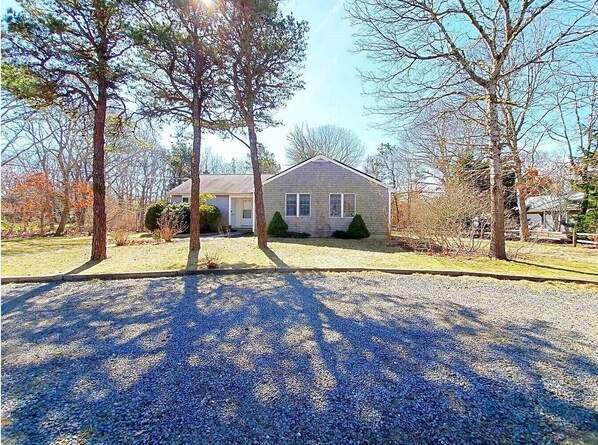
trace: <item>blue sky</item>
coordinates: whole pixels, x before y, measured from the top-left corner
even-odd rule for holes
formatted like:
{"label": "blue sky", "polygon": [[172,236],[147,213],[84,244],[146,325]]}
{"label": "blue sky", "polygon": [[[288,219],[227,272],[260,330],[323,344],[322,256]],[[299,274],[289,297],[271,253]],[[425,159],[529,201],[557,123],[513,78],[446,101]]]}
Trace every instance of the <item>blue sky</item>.
{"label": "blue sky", "polygon": [[[329,124],[340,126],[354,131],[362,140],[369,154],[375,152],[380,143],[390,140],[379,130],[373,129],[370,124],[375,121],[375,116],[367,116],[364,107],[374,99],[362,95],[361,81],[356,68],[363,68],[367,63],[364,55],[352,52],[353,45],[351,26],[345,17],[344,0],[291,0],[283,3],[283,10],[287,13],[292,12],[297,19],[307,21],[310,27],[304,73],[305,89],[297,93],[287,105],[277,113],[276,117],[283,122],[281,126],[264,130],[258,137],[267,148],[274,153],[281,164],[287,164],[284,152],[286,144],[286,136],[293,126],[305,122],[311,127]],[[245,156],[248,149],[239,142],[223,141],[215,135],[208,135],[206,139],[211,147],[226,158]]]}
{"label": "blue sky", "polygon": [[[344,0],[287,0],[282,6],[284,13],[292,13],[298,20],[305,20],[309,23],[308,46],[303,74],[305,89],[296,93],[290,102],[276,114],[276,118],[284,123],[281,126],[267,129],[258,135],[259,141],[275,154],[279,164],[288,165],[285,156],[286,136],[293,126],[305,122],[311,127],[329,124],[340,126],[354,131],[363,141],[368,154],[375,152],[380,143],[393,140],[380,131],[370,127],[375,120],[375,116],[368,116],[364,107],[374,99],[362,94],[362,85],[356,68],[363,68],[367,63],[364,55],[352,52],[353,44],[351,28],[344,9]],[[207,134],[204,138],[205,143],[226,159],[245,157],[248,149],[238,141],[224,140],[217,135]],[[162,139],[167,146],[170,142],[170,136],[175,133],[172,128],[165,128]],[[2,1],[2,10],[17,6],[14,0]]]}

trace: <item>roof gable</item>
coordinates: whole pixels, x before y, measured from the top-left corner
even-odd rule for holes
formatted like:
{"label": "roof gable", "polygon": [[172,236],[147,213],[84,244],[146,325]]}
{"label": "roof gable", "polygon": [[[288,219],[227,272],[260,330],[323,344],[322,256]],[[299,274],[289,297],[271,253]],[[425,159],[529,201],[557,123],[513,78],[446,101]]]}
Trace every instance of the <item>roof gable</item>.
{"label": "roof gable", "polygon": [[318,155],[305,160],[291,167],[268,178],[263,184],[266,184],[310,163],[320,161],[325,161],[330,162],[352,173],[362,177],[383,187],[394,192],[396,190],[385,184],[378,179],[363,172],[355,168],[336,160],[323,155]]}

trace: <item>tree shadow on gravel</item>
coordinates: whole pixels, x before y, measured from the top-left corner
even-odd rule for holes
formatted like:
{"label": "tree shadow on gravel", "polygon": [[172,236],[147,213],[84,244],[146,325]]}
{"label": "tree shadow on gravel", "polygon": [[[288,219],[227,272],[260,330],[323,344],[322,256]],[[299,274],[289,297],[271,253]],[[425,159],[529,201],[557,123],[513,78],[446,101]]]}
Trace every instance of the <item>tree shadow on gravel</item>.
{"label": "tree shadow on gravel", "polygon": [[555,324],[533,320],[496,322],[487,315],[492,307],[464,303],[456,296],[463,290],[439,285],[423,293],[427,277],[392,277],[396,290],[386,291],[372,275],[350,275],[343,279],[326,275],[263,274],[236,276],[198,276],[157,280],[72,283],[46,287],[16,286],[8,290],[8,302],[15,301],[11,312],[3,316],[2,339],[3,439],[17,443],[46,444],[79,440],[94,443],[434,443],[548,443],[598,434],[595,383],[598,371],[590,340]]}

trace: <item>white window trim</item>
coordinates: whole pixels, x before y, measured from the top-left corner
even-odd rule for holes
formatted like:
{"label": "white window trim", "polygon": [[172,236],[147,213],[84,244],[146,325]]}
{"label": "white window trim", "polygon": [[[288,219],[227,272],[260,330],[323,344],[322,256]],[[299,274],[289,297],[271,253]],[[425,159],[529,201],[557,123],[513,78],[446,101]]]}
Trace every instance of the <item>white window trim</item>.
{"label": "white window trim", "polygon": [[[343,218],[347,219],[348,218],[353,218],[356,214],[357,216],[357,194],[355,193],[329,193],[329,213],[328,211],[329,218]],[[331,211],[330,198],[332,194],[336,195],[340,195],[341,197],[341,215],[339,216],[331,216]],[[344,216],[344,195],[354,195],[355,199],[354,200],[354,205],[355,209],[354,214],[353,216]]]}
{"label": "white window trim", "polygon": [[[311,217],[311,193],[304,193],[298,192],[300,193],[285,193],[285,217],[295,217],[302,218]],[[309,215],[300,215],[299,208],[300,210],[300,199],[299,195],[309,195]],[[287,215],[287,196],[289,195],[295,195],[296,197],[296,215]]]}

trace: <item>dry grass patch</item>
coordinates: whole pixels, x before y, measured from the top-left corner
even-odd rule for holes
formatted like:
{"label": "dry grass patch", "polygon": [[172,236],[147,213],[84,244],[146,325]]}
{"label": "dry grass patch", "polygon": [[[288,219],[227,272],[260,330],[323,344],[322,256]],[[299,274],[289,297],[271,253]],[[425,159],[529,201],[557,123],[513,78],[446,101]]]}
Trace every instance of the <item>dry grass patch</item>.
{"label": "dry grass patch", "polygon": [[[219,256],[219,266],[223,268],[290,267],[364,267],[477,271],[533,276],[562,277],[598,280],[598,250],[564,245],[536,245],[529,251],[520,248],[516,261],[495,261],[484,256],[462,257],[431,255],[406,251],[400,248],[388,246],[386,242],[373,240],[307,239],[278,239],[270,241],[268,252],[258,249],[254,237],[203,240],[200,256],[207,252]],[[2,242],[2,276],[78,273],[84,274],[205,268],[199,258],[190,258],[188,254],[188,240],[184,239],[170,243],[108,247],[108,259],[98,264],[88,262],[90,247],[90,237],[71,238],[42,238],[11,240]],[[509,246],[514,249],[518,246],[514,243]],[[134,235],[133,239],[145,236]]]}

